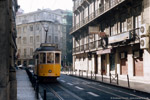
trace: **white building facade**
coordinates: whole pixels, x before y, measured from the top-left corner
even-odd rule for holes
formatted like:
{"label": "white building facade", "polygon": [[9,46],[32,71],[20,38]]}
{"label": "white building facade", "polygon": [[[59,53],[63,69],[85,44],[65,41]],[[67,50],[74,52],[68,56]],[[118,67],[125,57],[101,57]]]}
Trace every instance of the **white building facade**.
{"label": "white building facade", "polygon": [[139,80],[141,83],[149,80],[150,74],[150,51],[149,40],[150,28],[149,30],[150,24],[150,0],[135,0],[137,1],[131,0],[73,0],[74,5],[73,10],[73,27],[70,33],[73,37],[73,69],[77,71],[77,72],[82,71],[86,71],[87,73],[91,73],[91,71],[96,74],[102,75],[109,77],[110,73],[115,75],[119,75],[119,78],[123,78],[128,76],[132,79]]}
{"label": "white building facade", "polygon": [[44,29],[45,25],[44,27],[45,22],[48,23],[48,24],[47,43],[59,44],[58,45],[58,47],[61,51],[62,49],[62,57],[64,57],[66,49],[66,43],[62,40],[65,40],[66,37],[65,36],[66,33],[63,32],[63,28],[64,26],[62,20],[62,15],[54,12],[54,11],[47,9],[43,9],[45,10],[40,10],[33,12],[30,13],[17,15],[16,24],[17,22],[17,38],[18,54],[17,52],[18,59],[17,63],[18,65],[22,64],[26,65],[33,64],[33,53],[36,48],[40,47],[40,44],[45,42],[46,37],[46,33]]}

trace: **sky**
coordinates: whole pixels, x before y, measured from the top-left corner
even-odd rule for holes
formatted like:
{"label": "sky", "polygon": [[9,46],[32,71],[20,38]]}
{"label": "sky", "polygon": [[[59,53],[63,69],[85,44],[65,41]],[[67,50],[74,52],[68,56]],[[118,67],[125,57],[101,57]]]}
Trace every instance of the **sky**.
{"label": "sky", "polygon": [[51,10],[60,9],[67,10],[71,10],[72,11],[73,4],[72,0],[18,0],[18,4],[20,5],[20,8],[24,10],[24,13],[32,12],[38,10],[36,9],[41,9],[50,8]]}

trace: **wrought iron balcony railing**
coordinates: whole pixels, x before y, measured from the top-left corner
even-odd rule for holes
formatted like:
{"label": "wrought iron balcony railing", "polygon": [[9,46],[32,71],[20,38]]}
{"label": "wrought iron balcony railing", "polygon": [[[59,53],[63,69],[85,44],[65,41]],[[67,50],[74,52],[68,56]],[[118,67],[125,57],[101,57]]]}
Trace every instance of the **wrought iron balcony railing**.
{"label": "wrought iron balcony railing", "polygon": [[80,24],[76,24],[76,25],[72,27],[70,32],[71,34],[77,30],[91,21],[105,13],[109,10],[113,8],[124,1],[126,0],[110,0],[104,5],[105,4],[101,5],[99,5],[101,6],[88,16],[82,20],[81,19]]}
{"label": "wrought iron balcony railing", "polygon": [[89,43],[89,48],[91,49],[95,49],[96,47],[95,43],[96,44],[95,40],[94,42]]}
{"label": "wrought iron balcony railing", "polygon": [[84,51],[84,45],[81,45],[80,50],[80,51]]}

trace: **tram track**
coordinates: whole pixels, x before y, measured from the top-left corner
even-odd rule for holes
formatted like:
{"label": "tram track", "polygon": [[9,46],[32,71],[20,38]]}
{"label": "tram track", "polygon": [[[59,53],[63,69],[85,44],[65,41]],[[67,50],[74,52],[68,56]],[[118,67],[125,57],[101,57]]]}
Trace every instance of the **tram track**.
{"label": "tram track", "polygon": [[[75,77],[73,77],[79,81],[81,81],[81,83],[86,83],[84,85],[90,88],[94,88],[93,89],[109,94],[110,94],[122,99],[129,100],[136,99],[134,98],[145,100],[150,100],[149,98],[144,97],[140,96],[130,93],[119,90],[116,90],[112,88],[100,85],[97,85],[95,88],[95,84],[89,84],[89,82]],[[124,94],[129,96],[133,96],[131,98],[123,97],[116,94],[115,91],[116,92]],[[113,91],[114,91],[114,92],[110,92],[105,90],[107,89]],[[100,89],[96,87],[100,87],[105,89]],[[93,87],[93,85],[94,85],[94,86]]]}
{"label": "tram track", "polygon": [[[60,85],[59,84],[58,82],[57,84],[53,84],[53,86],[48,84],[45,84],[41,85],[42,87],[48,89],[48,91],[52,93],[57,99],[58,97],[58,100],[68,100],[70,98],[73,100],[85,100],[81,98],[75,94],[64,87]],[[68,95],[68,97],[67,98],[60,95],[61,94],[57,92],[61,91]],[[57,91],[54,89],[57,88]],[[63,94],[63,93],[62,92],[62,94]]]}
{"label": "tram track", "polygon": [[62,97],[53,89],[49,86],[47,84],[47,87],[51,92],[52,93],[60,100],[66,100],[62,98],[64,97]]}

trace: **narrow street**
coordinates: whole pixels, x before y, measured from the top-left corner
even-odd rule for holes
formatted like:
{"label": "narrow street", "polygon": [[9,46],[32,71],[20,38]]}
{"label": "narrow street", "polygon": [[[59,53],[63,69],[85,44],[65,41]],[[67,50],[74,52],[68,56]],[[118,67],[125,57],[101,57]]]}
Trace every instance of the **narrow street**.
{"label": "narrow street", "polygon": [[54,83],[44,83],[40,84],[40,93],[43,99],[44,95],[44,89],[46,90],[47,98],[47,100],[108,100],[112,99],[117,100],[117,99],[122,100],[145,100],[150,99],[150,95],[145,93],[139,92],[132,90],[122,88],[109,85],[102,83],[95,82],[90,80],[87,80],[71,76],[64,75],[60,75],[62,76],[57,79],[58,81]]}

